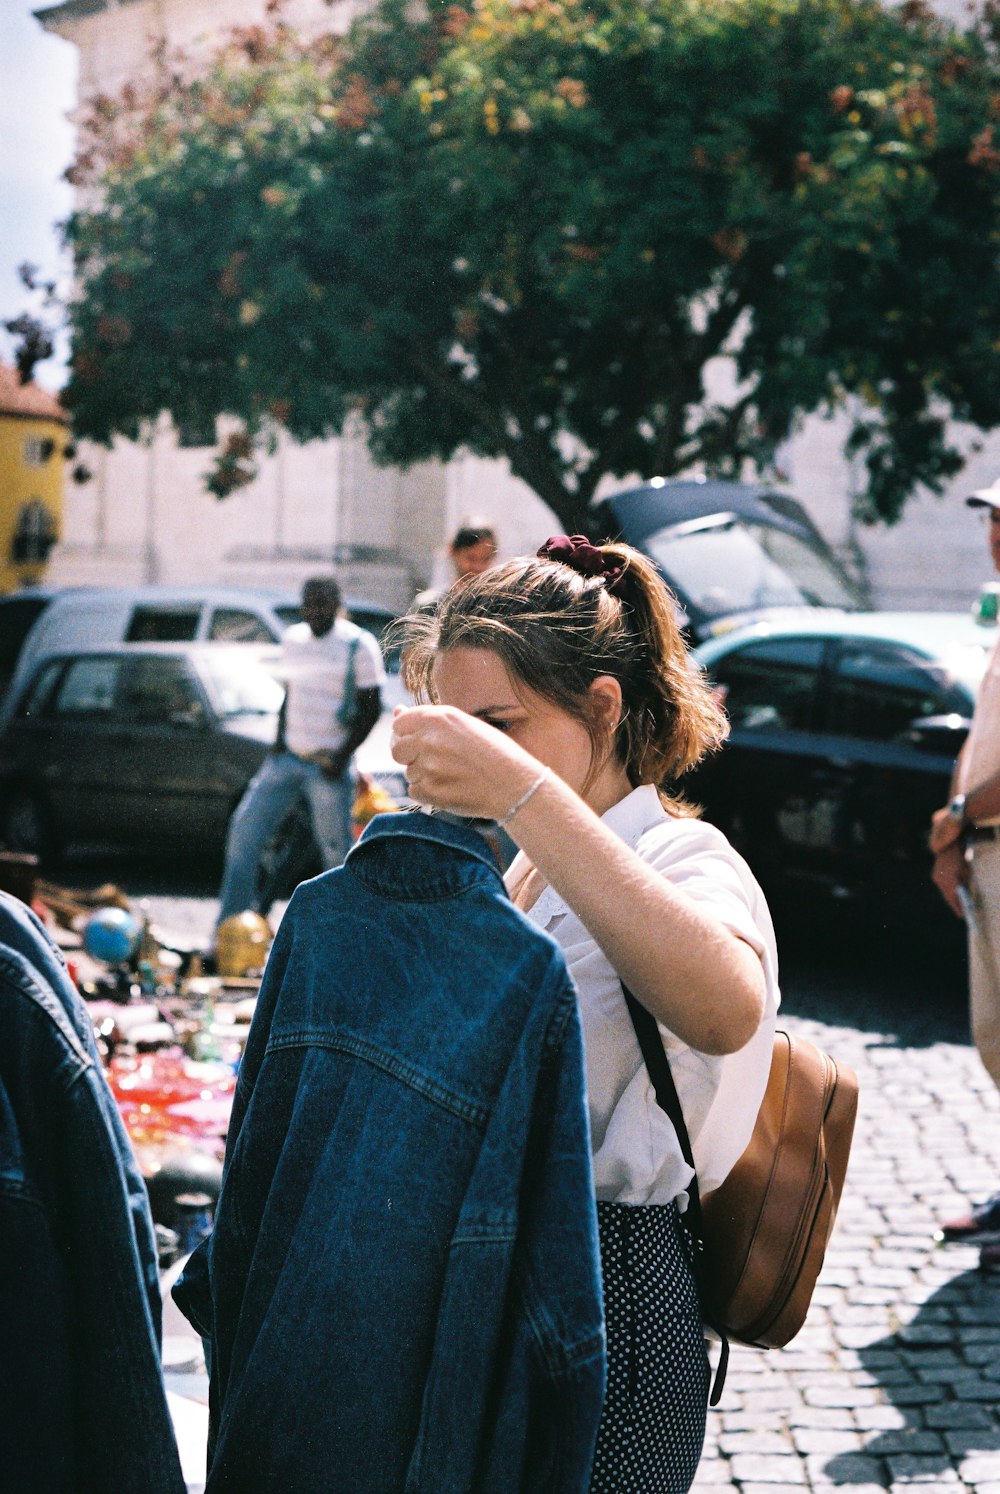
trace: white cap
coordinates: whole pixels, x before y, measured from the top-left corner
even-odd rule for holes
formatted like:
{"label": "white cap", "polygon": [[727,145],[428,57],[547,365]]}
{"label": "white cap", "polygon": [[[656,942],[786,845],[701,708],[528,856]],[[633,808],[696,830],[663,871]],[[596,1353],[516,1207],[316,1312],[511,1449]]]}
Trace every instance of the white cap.
{"label": "white cap", "polygon": [[1000,509],[1000,477],[988,487],[978,490],[966,498],[966,504],[971,507],[983,507]]}

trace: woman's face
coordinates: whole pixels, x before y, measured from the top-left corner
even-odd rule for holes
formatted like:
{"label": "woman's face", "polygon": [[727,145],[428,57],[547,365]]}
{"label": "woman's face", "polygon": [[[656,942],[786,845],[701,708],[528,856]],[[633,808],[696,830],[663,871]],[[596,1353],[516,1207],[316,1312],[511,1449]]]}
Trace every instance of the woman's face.
{"label": "woman's face", "polygon": [[453,706],[497,728],[559,775],[571,787],[589,802],[594,785],[587,783],[594,758],[590,734],[580,721],[518,681],[517,685],[501,659],[492,650],[459,645],[438,654],[434,667],[434,684],[439,703]]}

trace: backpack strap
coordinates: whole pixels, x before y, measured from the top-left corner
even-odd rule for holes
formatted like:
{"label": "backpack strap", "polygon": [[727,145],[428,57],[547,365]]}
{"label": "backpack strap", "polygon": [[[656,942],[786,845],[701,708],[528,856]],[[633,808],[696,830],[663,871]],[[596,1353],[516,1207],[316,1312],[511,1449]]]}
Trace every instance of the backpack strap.
{"label": "backpack strap", "polygon": [[[688,1187],[688,1213],[697,1242],[695,1259],[691,1262],[696,1282],[700,1288],[701,1262],[701,1245],[703,1230],[699,1187],[690,1139],[673,1076],[656,1020],[622,982],[621,987],[644,1062],[659,1105],[673,1124],[684,1159],[694,1172]],[[713,1407],[718,1404],[725,1381],[729,1355],[728,1335],[719,1325],[709,1320],[709,1325],[720,1338],[721,1346],[720,1360],[712,1387],[710,1403]]]}
{"label": "backpack strap", "polygon": [[350,639],[342,700],[336,716],[338,724],[347,729],[353,724],[353,719],[356,713],[357,699],[356,657],[360,643],[360,633]]}

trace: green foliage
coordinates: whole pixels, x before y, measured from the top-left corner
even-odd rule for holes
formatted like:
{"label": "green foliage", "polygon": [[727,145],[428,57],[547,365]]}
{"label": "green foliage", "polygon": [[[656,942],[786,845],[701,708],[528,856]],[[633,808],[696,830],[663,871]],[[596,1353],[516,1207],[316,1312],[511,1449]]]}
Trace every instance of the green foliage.
{"label": "green foliage", "polygon": [[[385,0],[346,36],[305,44],[286,28],[237,34],[203,77],[165,82],[150,100],[98,101],[77,177],[98,190],[100,206],[70,221],[83,291],[73,310],[73,373],[67,394],[79,433],[104,441],[166,408],[180,424],[232,413],[254,441],[275,421],[303,440],[337,431],[352,411],[364,415],[376,458],[402,464],[463,449],[502,456],[571,529],[585,528],[587,504],[603,475],[669,475],[695,464],[725,475],[767,465],[804,412],[863,407],[849,442],[868,462],[867,514],[892,519],[918,482],[937,488],[962,462],[945,435],[948,417],[989,429],[1000,421],[1000,142],[1000,69],[989,23],[961,35],[913,3],[899,11],[865,0],[476,0],[473,8],[436,5],[420,20],[402,0]],[[212,484],[221,495],[250,473],[241,437],[223,453]],[[724,355],[735,373],[705,382]]]}

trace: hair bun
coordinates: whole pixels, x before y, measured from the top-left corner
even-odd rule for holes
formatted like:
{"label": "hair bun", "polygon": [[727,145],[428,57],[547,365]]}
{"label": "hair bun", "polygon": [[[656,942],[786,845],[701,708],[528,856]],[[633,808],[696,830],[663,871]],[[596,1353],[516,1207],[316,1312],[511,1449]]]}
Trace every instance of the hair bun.
{"label": "hair bun", "polygon": [[537,557],[551,560],[564,564],[585,577],[599,577],[604,580],[607,590],[615,594],[615,588],[624,575],[625,566],[619,559],[606,555],[601,548],[594,545],[583,535],[560,535],[551,536],[536,552]]}

